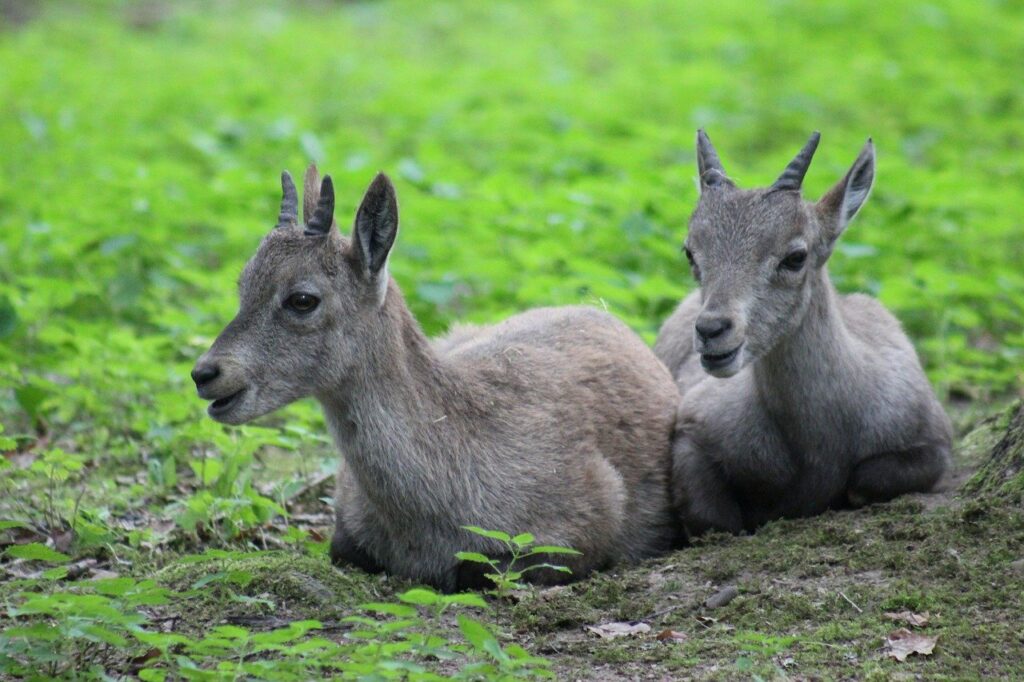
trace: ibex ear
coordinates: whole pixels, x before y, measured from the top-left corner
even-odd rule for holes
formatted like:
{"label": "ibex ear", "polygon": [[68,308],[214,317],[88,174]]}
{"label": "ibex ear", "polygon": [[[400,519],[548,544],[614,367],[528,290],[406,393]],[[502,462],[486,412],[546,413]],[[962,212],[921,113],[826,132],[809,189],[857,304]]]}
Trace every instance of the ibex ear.
{"label": "ibex ear", "polygon": [[715,149],[702,127],[697,133],[697,160],[701,191],[703,193],[706,189],[714,187],[724,187],[735,188],[734,184],[727,176]]}
{"label": "ibex ear", "polygon": [[835,242],[865,202],[873,185],[875,166],[875,151],[870,137],[844,178],[840,181],[819,200],[815,207],[822,229],[821,249],[823,249],[822,260],[830,255]]}
{"label": "ibex ear", "polygon": [[389,178],[383,173],[378,173],[367,190],[356,215],[353,236],[355,251],[367,274],[373,277],[384,274],[382,279],[386,287],[386,262],[398,232],[398,208],[395,190]]}

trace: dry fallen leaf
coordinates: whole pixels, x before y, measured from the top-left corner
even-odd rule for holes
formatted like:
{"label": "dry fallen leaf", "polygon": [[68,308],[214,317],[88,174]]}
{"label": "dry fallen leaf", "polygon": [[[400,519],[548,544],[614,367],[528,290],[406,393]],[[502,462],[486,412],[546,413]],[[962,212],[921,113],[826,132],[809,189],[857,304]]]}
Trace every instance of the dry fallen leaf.
{"label": "dry fallen leaf", "polygon": [[651,629],[648,624],[639,622],[615,622],[593,626],[586,626],[585,630],[603,639],[612,639],[625,636],[630,636],[648,633]]}
{"label": "dry fallen leaf", "polygon": [[893,621],[906,623],[913,627],[924,627],[930,622],[930,614],[926,612],[922,614],[917,614],[907,610],[898,612],[888,612],[884,613],[884,617]]}
{"label": "dry fallen leaf", "polygon": [[905,661],[908,656],[915,653],[923,655],[932,655],[938,637],[929,637],[912,632],[904,627],[890,633],[885,640],[886,648],[884,653],[900,662]]}
{"label": "dry fallen leaf", "polygon": [[688,638],[688,635],[684,632],[677,631],[669,629],[665,629],[656,636],[657,641],[679,643],[685,642]]}

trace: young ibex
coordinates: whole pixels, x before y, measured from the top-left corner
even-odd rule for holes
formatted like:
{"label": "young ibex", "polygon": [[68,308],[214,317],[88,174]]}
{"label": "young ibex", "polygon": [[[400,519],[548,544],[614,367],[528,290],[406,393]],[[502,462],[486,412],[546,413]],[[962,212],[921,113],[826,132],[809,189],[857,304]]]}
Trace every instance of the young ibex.
{"label": "young ibex", "polygon": [[[334,189],[329,175],[320,185],[315,167],[306,174],[303,225],[297,215],[297,192],[287,172],[282,176],[283,196],[279,220],[245,268],[240,281],[240,311],[197,364],[192,375],[213,419],[232,425],[248,421],[312,394],[322,404],[330,430],[342,454],[336,494],[336,527],[330,552],[333,562],[388,572],[451,590],[480,584],[479,564],[458,564],[455,552],[465,550],[494,554],[495,545],[462,529],[467,523],[500,530],[534,532],[538,542],[572,547],[583,553],[562,562],[578,577],[619,560],[636,560],[668,549],[679,534],[670,501],[671,444],[678,394],[671,376],[643,341],[609,313],[585,307],[535,309],[490,327],[463,327],[447,338],[431,344],[413,317],[386,266],[399,227],[395,190],[385,174],[377,175],[363,198],[350,239],[334,228]],[[563,573],[533,572],[538,581],[562,580]]]}
{"label": "young ibex", "polygon": [[691,220],[684,250],[700,288],[685,299],[661,329],[654,351],[672,371],[682,395],[674,445],[673,494],[690,535],[710,529],[738,532],[777,518],[813,515],[827,508],[887,500],[903,493],[930,490],[949,465],[951,426],[897,320],[876,300],[861,294],[840,296],[831,284],[825,265],[841,233],[866,200],[874,179],[875,154],[870,139],[846,175],[817,203],[804,202],[799,188],[820,138],[816,132],[775,183],[767,189],[740,190],[729,180],[704,130],[696,138],[701,196]]}

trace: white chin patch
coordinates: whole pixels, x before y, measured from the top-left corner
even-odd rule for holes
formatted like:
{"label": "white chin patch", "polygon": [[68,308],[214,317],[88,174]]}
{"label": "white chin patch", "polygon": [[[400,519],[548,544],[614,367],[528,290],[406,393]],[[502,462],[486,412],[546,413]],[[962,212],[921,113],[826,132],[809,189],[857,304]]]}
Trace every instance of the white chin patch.
{"label": "white chin patch", "polygon": [[714,369],[706,369],[705,371],[710,375],[717,378],[727,378],[733,376],[739,372],[742,367],[738,361],[735,361],[728,366]]}

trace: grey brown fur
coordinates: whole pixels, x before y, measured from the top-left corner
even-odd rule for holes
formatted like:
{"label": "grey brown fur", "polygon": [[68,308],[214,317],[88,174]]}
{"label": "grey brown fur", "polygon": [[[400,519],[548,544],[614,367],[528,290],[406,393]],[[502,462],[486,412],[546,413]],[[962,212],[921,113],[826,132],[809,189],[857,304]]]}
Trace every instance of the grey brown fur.
{"label": "grey brown fur", "polygon": [[[464,525],[534,533],[540,543],[573,547],[583,553],[566,561],[577,577],[620,560],[636,560],[669,549],[679,531],[669,500],[670,449],[678,395],[670,374],[640,339],[610,314],[586,307],[544,308],[517,315],[491,327],[462,327],[447,338],[432,343],[423,334],[387,271],[387,259],[399,225],[394,189],[383,173],[373,181],[358,211],[351,239],[344,238],[331,224],[314,168],[305,177],[304,225],[291,218],[269,233],[241,276],[240,311],[193,370],[201,397],[215,400],[209,414],[224,423],[241,424],[310,394],[322,404],[331,433],[343,455],[337,480],[336,529],[330,553],[334,561],[424,581],[448,590],[475,584],[480,575],[458,564],[454,553],[463,550],[493,554],[498,547],[460,528]],[[303,314],[288,306],[308,304],[295,293],[316,297],[320,305]],[[563,574],[540,571],[528,574],[542,581],[563,579]],[[289,177],[283,185],[289,215],[294,214]]]}
{"label": "grey brown fur", "polygon": [[948,468],[951,439],[950,423],[925,376],[914,349],[895,318],[877,300],[861,294],[838,295],[825,268],[837,238],[865,201],[874,179],[874,149],[870,139],[846,176],[815,204],[802,199],[799,188],[817,142],[816,133],[772,187],[741,191],[729,180],[705,132],[699,131],[697,148],[702,195],[690,221],[686,250],[701,288],[686,297],[662,328],[654,350],[675,376],[681,395],[674,449],[673,493],[689,533],[750,530],[771,519],[817,514],[827,508],[889,499],[905,492],[930,490]]}

